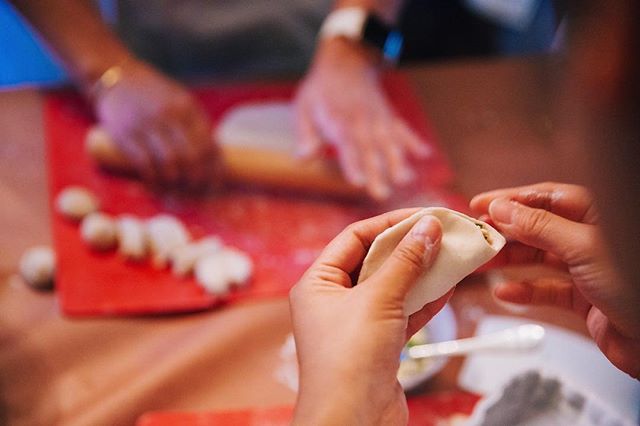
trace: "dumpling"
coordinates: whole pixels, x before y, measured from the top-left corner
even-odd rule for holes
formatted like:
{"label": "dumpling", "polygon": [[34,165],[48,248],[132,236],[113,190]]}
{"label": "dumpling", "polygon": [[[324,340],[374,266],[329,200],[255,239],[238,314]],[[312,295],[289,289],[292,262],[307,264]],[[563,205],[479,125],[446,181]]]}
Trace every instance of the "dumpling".
{"label": "dumpling", "polygon": [[442,225],[443,234],[439,253],[431,268],[423,272],[414,288],[408,294],[405,303],[405,312],[409,315],[415,313],[428,303],[434,301],[448,292],[451,288],[476,269],[494,257],[506,243],[505,238],[490,225],[453,210],[439,207],[432,207],[423,209],[378,235],[375,239],[363,263],[358,281],[363,281],[376,272],[418,220],[426,215],[432,215],[439,219]]}

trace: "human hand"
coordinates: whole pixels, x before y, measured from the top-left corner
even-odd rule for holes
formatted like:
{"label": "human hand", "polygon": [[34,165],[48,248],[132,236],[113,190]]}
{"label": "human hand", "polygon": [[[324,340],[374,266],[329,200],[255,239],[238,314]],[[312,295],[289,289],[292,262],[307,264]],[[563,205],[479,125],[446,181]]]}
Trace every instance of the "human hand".
{"label": "human hand", "polygon": [[396,377],[401,350],[409,337],[426,324],[445,304],[452,292],[433,302],[409,317],[404,314],[405,297],[425,268],[429,268],[437,256],[442,233],[439,221],[431,216],[424,216],[404,238],[383,266],[372,276],[353,288],[354,278],[374,238],[386,229],[415,213],[418,209],[407,209],[392,212],[353,224],[331,242],[290,293],[290,302],[300,370],[300,390],[293,424],[386,424],[406,424],[408,415],[405,396]]}
{"label": "human hand", "polygon": [[479,214],[487,214],[500,232],[512,240],[498,257],[503,264],[543,263],[567,272],[565,277],[546,277],[530,280],[502,283],[495,290],[495,295],[502,300],[521,304],[552,305],[572,310],[585,318],[588,330],[603,353],[615,366],[636,378],[640,378],[640,310],[640,293],[638,289],[626,287],[618,277],[608,258],[598,224],[598,217],[591,195],[581,186],[553,183],[543,183],[535,185],[498,190],[478,195],[471,202],[471,208]]}
{"label": "human hand", "polygon": [[219,175],[221,168],[217,158],[217,150],[211,136],[211,122],[188,91],[176,82],[167,78],[141,62],[132,60],[123,64],[121,77],[114,85],[96,93],[94,99],[94,106],[99,122],[114,139],[119,149],[131,162],[139,174],[147,181],[154,184],[181,185],[197,188],[211,184]]}
{"label": "human hand", "polygon": [[316,155],[325,141],[336,148],[339,163],[346,178],[353,185],[366,188],[371,196],[380,200],[387,199],[391,192],[391,185],[405,185],[414,178],[414,172],[407,157],[424,158],[429,155],[429,148],[395,112],[387,100],[380,84],[377,62],[372,53],[361,46],[346,40],[336,38],[323,41],[318,50],[313,67],[301,85],[296,97],[296,121],[299,141],[298,152],[301,157],[306,158]]}

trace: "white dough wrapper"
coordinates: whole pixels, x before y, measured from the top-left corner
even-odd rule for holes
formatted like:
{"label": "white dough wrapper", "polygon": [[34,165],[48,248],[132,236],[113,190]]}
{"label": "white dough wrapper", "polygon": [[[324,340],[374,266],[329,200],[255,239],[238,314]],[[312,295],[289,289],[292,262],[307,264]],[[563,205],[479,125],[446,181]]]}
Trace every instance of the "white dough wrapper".
{"label": "white dough wrapper", "polygon": [[236,146],[292,154],[295,148],[296,137],[293,107],[290,102],[263,102],[243,105],[233,108],[224,116],[215,132],[215,139],[222,145]]}
{"label": "white dough wrapper", "polygon": [[191,238],[189,232],[181,221],[177,218],[173,216],[165,214],[161,214],[148,219],[146,229],[150,248],[152,255],[152,262],[155,267],[160,269],[166,267],[172,255],[173,251],[187,244]]}
{"label": "white dough wrapper", "polygon": [[145,224],[142,220],[132,215],[123,214],[117,220],[117,233],[119,244],[119,251],[122,256],[128,260],[137,261],[141,261],[146,257],[148,250],[148,244]]}
{"label": "white dough wrapper", "polygon": [[360,282],[366,279],[378,270],[404,237],[420,218],[426,215],[433,215],[441,221],[443,233],[439,253],[431,268],[423,272],[416,284],[406,297],[405,312],[410,315],[421,309],[424,305],[437,299],[445,294],[466,276],[491,259],[502,249],[506,242],[505,238],[491,226],[483,222],[447,208],[432,207],[423,209],[378,235],[375,239],[365,258],[358,280]]}
{"label": "white dough wrapper", "polygon": [[187,244],[177,248],[173,252],[171,257],[172,269],[173,274],[179,277],[184,277],[188,275],[192,272],[197,261],[204,256],[214,253],[223,247],[222,242],[216,237],[207,237],[198,241]]}
{"label": "white dough wrapper", "polygon": [[196,263],[195,268],[195,275],[197,282],[209,292],[214,294],[223,295],[227,293],[232,285],[242,285],[248,282],[253,270],[253,264],[249,256],[239,250],[226,247],[225,248],[200,258]]}

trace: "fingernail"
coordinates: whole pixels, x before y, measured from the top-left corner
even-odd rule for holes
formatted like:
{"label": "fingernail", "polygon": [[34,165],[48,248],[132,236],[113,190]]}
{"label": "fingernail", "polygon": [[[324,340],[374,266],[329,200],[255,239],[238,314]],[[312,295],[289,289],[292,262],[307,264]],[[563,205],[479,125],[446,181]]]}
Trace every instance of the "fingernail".
{"label": "fingernail", "polygon": [[349,170],[347,177],[351,184],[357,187],[361,187],[365,185],[366,181],[366,178],[360,171],[352,170],[350,172]]}
{"label": "fingernail", "polygon": [[428,157],[429,156],[433,153],[433,150],[431,146],[424,142],[419,145],[419,149],[420,155],[424,158]]}
{"label": "fingernail", "polygon": [[302,146],[296,150],[296,158],[301,159],[305,159],[311,156],[314,150],[312,146],[310,145],[304,145]]}
{"label": "fingernail", "polygon": [[372,192],[375,198],[379,200],[384,200],[388,199],[391,194],[391,190],[390,189],[387,185],[382,184],[380,185],[376,185],[372,190]]}
{"label": "fingernail", "polygon": [[418,240],[424,241],[425,246],[428,250],[432,249],[435,243],[439,237],[440,232],[436,222],[438,221],[433,217],[429,215],[426,215],[421,218],[414,226],[411,231],[413,236]]}
{"label": "fingernail", "polygon": [[516,207],[516,203],[512,201],[505,198],[497,198],[490,203],[489,208],[489,214],[492,220],[504,224],[512,224],[512,216],[514,211]]}
{"label": "fingernail", "polygon": [[405,185],[411,182],[415,179],[415,173],[414,173],[409,169],[402,169],[398,174],[395,180],[397,184],[401,185]]}

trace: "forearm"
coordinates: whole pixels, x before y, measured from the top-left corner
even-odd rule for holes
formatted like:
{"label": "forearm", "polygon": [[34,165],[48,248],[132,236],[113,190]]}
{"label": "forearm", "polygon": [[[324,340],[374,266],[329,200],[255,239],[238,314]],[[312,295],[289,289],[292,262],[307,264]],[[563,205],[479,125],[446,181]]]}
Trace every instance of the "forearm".
{"label": "forearm", "polygon": [[91,0],[68,0],[57,2],[54,7],[50,2],[43,0],[11,0],[15,6],[38,31],[51,47],[59,56],[71,76],[82,90],[88,91],[91,86],[106,70],[112,66],[124,63],[130,59],[131,55],[125,47],[102,21],[100,16],[93,6]]}

